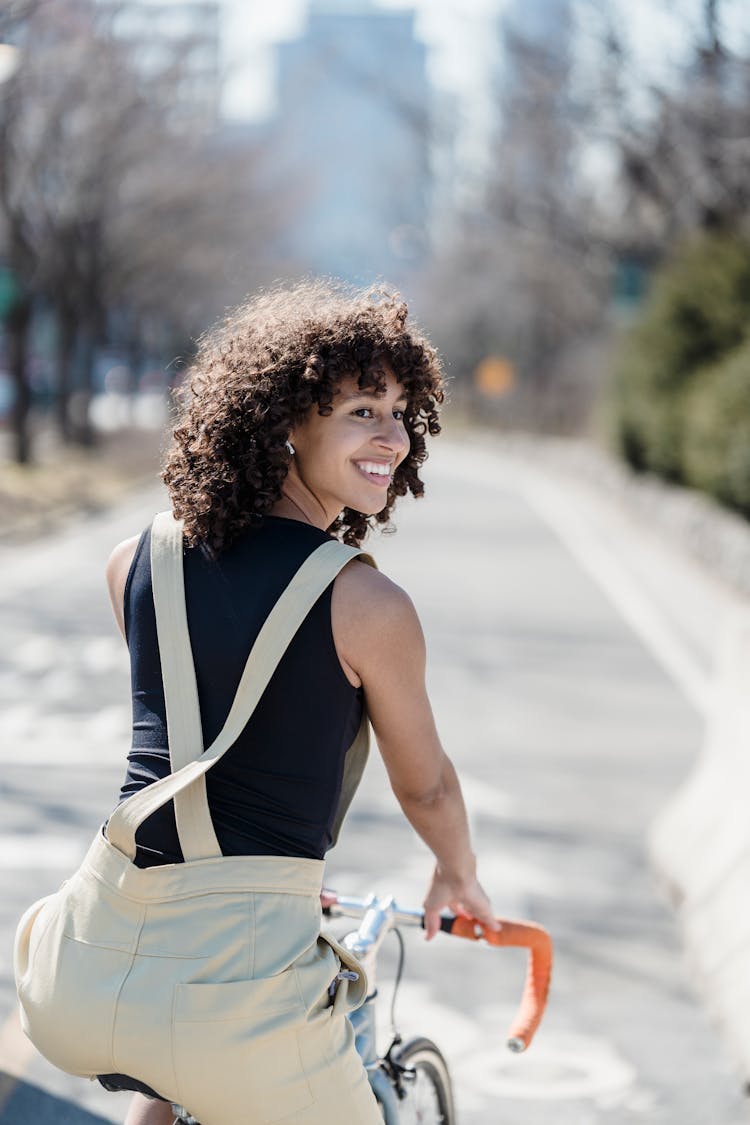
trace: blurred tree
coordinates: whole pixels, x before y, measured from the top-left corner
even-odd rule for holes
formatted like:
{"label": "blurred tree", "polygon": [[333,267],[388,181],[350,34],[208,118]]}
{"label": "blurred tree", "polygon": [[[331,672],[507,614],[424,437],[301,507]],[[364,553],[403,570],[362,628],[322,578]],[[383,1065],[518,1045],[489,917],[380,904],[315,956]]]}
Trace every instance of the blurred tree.
{"label": "blurred tree", "polygon": [[554,424],[570,405],[559,399],[570,394],[570,385],[562,386],[560,376],[568,348],[601,321],[606,262],[597,259],[596,210],[580,176],[581,137],[574,88],[576,30],[569,0],[556,0],[551,9],[546,5],[541,21],[521,4],[512,5],[503,26],[505,64],[499,80],[499,130],[495,157],[496,171],[488,190],[488,211],[501,233],[513,294],[510,329],[514,352],[530,408],[541,424]]}
{"label": "blurred tree", "polygon": [[692,382],[686,397],[684,416],[684,473],[688,483],[709,493],[750,519],[750,343],[746,342],[721,362],[701,372]]}
{"label": "blurred tree", "polygon": [[[747,383],[747,350],[742,348],[742,360],[736,365],[730,361],[747,337],[750,320],[750,239],[736,235],[706,233],[685,242],[656,276],[642,315],[625,338],[612,388],[612,431],[616,447],[636,470],[651,470],[671,480],[708,485],[709,479],[719,479],[719,457],[715,449],[725,441],[723,421],[736,406]],[[689,426],[686,422],[686,402],[691,401]],[[685,468],[693,439],[698,443]],[[718,426],[710,439],[705,430]],[[702,424],[698,418],[699,410],[705,413]]]}
{"label": "blurred tree", "polygon": [[580,174],[581,120],[575,94],[576,29],[569,0],[555,0],[554,5],[511,3],[501,24],[502,49],[498,57],[495,85],[496,124],[491,165],[477,203],[461,218],[454,243],[440,254],[427,281],[427,305],[438,313],[436,334],[447,357],[463,379],[488,355],[503,354],[513,363],[518,375],[513,390],[498,403],[497,416],[507,423],[556,430],[574,430],[586,423],[595,371],[584,355],[583,342],[592,340],[601,326],[608,295],[609,264],[595,203]]}
{"label": "blurred tree", "polygon": [[[22,63],[25,30],[40,4],[28,3],[10,3],[0,11],[0,37],[17,55],[16,63],[0,84],[0,231],[7,282],[2,314],[5,333],[8,365],[13,387],[11,421],[14,437],[14,457],[21,464],[28,462],[31,455],[29,428],[30,390],[27,376],[29,335],[33,312],[37,262],[33,228],[25,209],[23,200],[24,184],[14,183],[13,166],[17,156],[17,145],[14,123],[20,113],[24,97],[25,75]],[[34,167],[26,167],[27,177],[33,176]]]}
{"label": "blurred tree", "polygon": [[[699,230],[731,229],[747,221],[750,205],[750,55],[741,49],[730,49],[722,29],[721,0],[702,0],[698,25],[683,24],[683,33],[688,45],[686,61],[669,72],[665,66],[660,77],[646,79],[612,5],[590,5],[591,15],[599,21],[600,78],[595,130],[611,144],[618,156],[624,206],[618,229],[621,238],[664,252],[680,235]],[[675,7],[672,18],[679,19],[680,9]]]}
{"label": "blurred tree", "polygon": [[600,79],[594,130],[617,153],[619,210],[614,208],[610,244],[621,261],[632,257],[658,267],[638,319],[622,341],[608,402],[611,433],[616,447],[635,469],[653,471],[671,480],[701,488],[749,515],[750,463],[747,453],[748,415],[743,398],[748,392],[747,338],[750,310],[750,52],[738,34],[729,42],[722,23],[722,0],[701,0],[694,24],[685,20],[679,7],[670,10],[672,19],[679,21],[685,48],[678,66],[665,64],[647,82],[636,53],[611,6],[589,5],[591,18],[598,20]]}
{"label": "blurred tree", "polygon": [[[133,359],[153,345],[184,350],[207,322],[270,272],[263,252],[284,214],[285,193],[262,197],[253,175],[260,155],[246,143],[230,142],[218,121],[197,128],[189,115],[178,111],[185,86],[186,53],[175,42],[145,71],[138,56],[138,45],[112,33],[112,16],[128,4],[109,7],[86,0],[61,0],[60,4],[24,7],[12,30],[23,59],[15,75],[0,90],[0,245],[15,283],[15,300],[4,316],[9,354],[17,389],[14,423],[17,459],[29,459],[27,348],[34,299],[43,295],[57,314],[57,420],[63,438],[92,442],[89,406],[97,345],[105,340],[114,320],[125,333],[124,343]],[[71,405],[75,366],[77,389]]]}

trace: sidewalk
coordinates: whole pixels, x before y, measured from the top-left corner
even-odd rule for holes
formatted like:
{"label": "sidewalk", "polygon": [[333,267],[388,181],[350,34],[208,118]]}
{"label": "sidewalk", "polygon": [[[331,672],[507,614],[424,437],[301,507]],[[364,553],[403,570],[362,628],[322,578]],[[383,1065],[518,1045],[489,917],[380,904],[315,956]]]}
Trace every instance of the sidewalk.
{"label": "sidewalk", "polygon": [[[0,461],[0,544],[29,542],[63,528],[78,516],[104,512],[135,488],[152,482],[158,475],[162,435],[157,429],[131,428],[99,435],[99,444],[90,450],[75,446],[62,447],[50,430],[42,431],[35,443],[35,462],[29,466],[19,466],[6,458]],[[0,455],[8,452],[9,434],[0,433]]]}

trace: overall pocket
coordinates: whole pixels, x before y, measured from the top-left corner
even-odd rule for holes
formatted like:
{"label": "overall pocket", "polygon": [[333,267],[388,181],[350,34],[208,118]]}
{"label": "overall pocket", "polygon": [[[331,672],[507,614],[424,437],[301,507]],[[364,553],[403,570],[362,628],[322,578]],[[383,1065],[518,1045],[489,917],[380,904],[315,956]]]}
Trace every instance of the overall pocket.
{"label": "overall pocket", "polygon": [[363,966],[352,953],[327,933],[320,933],[320,939],[328,944],[337,959],[339,968],[355,974],[357,979],[343,979],[337,982],[333,1002],[333,1014],[347,1014],[359,1008],[365,1001],[368,991],[368,982]]}
{"label": "overall pocket", "polygon": [[[367,995],[367,980],[362,966],[352,954],[328,934],[319,933],[315,943],[293,963],[309,1019],[318,1019],[323,1011],[327,1019],[333,1014],[345,1014],[354,1010],[362,1004]],[[356,979],[339,979],[342,971],[356,975]]]}
{"label": "overall pocket", "polygon": [[308,1015],[292,967],[275,977],[219,983],[183,983],[175,987],[172,1031],[174,1071],[181,1101],[197,1119],[237,1122],[251,1120],[258,1125],[270,1125],[312,1105],[313,1097],[300,1057],[298,1034]]}
{"label": "overall pocket", "polygon": [[32,972],[35,958],[40,942],[49,926],[58,903],[58,892],[39,899],[26,910],[20,920],[15,932],[13,958],[16,987],[20,998],[27,980]]}
{"label": "overall pocket", "polygon": [[[114,1071],[111,1048],[117,996],[132,964],[132,953],[120,947],[120,933],[116,933],[111,945],[106,944],[112,913],[109,903],[98,901],[94,894],[82,895],[79,878],[74,876],[54,895],[34,905],[22,918],[16,935],[14,961],[23,1030],[39,1052],[57,1067],[71,1074],[86,1076]],[[83,936],[89,931],[104,944],[73,935],[80,930]],[[131,928],[137,934],[137,914]]]}

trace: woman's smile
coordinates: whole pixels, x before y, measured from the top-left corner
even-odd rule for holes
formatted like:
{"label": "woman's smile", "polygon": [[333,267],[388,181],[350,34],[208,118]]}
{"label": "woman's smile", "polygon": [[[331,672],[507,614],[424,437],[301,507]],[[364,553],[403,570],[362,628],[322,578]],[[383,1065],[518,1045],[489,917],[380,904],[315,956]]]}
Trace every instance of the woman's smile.
{"label": "woman's smile", "polygon": [[353,462],[361,474],[372,483],[379,487],[387,487],[392,483],[393,477],[391,470],[392,461],[361,460]]}

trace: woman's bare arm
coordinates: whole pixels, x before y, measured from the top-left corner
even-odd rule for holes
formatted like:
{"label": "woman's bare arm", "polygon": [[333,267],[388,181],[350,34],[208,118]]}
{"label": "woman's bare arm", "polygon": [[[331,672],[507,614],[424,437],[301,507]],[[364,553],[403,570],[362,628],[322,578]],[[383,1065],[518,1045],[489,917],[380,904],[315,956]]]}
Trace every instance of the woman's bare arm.
{"label": "woman's bare arm", "polygon": [[122,635],[126,639],[124,620],[124,591],[128,574],[140,536],[136,535],[118,544],[113,550],[106,564],[105,573],[114,616]]}
{"label": "woman's bare arm", "polygon": [[438,863],[425,900],[427,937],[433,937],[439,928],[439,912],[444,907],[472,914],[495,928],[491,905],[476,876],[476,858],[472,850],[466,812],[456,772],[440,742],[425,685],[426,652],[423,631],[410,597],[386,576],[355,560],[344,569],[335,582],[332,604],[333,631],[339,654],[362,680],[370,719],[393,791],[409,821],[434,854]]}

